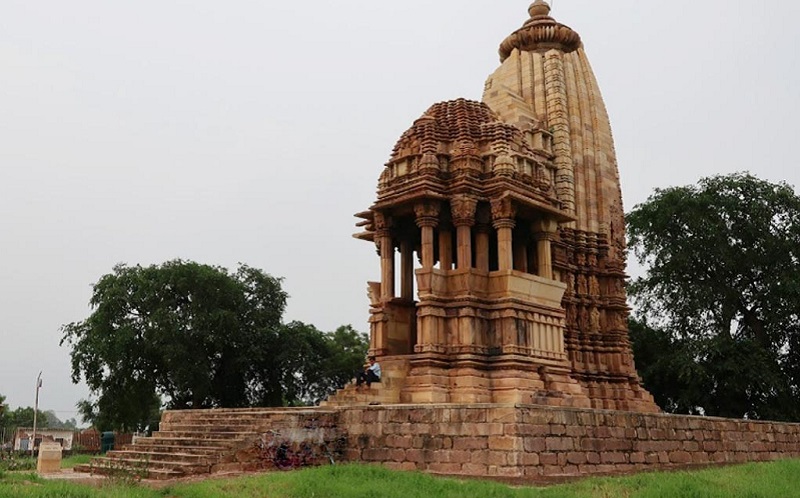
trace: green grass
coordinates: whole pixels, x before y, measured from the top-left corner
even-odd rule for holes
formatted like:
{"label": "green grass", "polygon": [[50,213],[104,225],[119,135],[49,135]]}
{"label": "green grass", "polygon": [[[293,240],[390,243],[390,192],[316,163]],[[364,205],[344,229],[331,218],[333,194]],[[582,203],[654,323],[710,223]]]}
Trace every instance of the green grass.
{"label": "green grass", "polygon": [[147,488],[118,486],[105,486],[98,488],[80,485],[64,481],[53,481],[43,480],[34,474],[16,473],[6,473],[5,476],[0,476],[0,498],[162,498],[168,496]]}
{"label": "green grass", "polygon": [[74,454],[64,458],[63,457],[61,467],[64,468],[72,468],[78,465],[85,464],[89,463],[95,455],[81,454]]}
{"label": "green grass", "polygon": [[593,478],[570,484],[546,487],[514,487],[487,481],[468,481],[438,478],[423,474],[394,472],[378,467],[355,465],[342,465],[224,480],[213,479],[191,484],[179,484],[157,490],[136,486],[104,485],[101,489],[61,482],[45,481],[29,474],[9,473],[0,476],[0,498],[98,498],[102,497],[159,498],[260,498],[266,496],[272,498],[450,498],[474,497],[485,498],[643,498],[670,497],[693,498],[718,498],[800,497],[800,460],[760,464],[752,464],[690,472],[652,473],[620,478]]}

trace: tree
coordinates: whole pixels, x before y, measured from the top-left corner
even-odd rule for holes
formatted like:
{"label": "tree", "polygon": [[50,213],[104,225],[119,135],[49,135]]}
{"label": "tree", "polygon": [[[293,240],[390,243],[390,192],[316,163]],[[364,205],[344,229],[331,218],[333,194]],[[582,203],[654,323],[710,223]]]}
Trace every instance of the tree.
{"label": "tree", "polygon": [[[342,333],[326,334],[309,325],[298,322],[283,325],[282,318],[287,298],[280,280],[244,264],[233,274],[222,268],[177,260],[146,268],[118,265],[95,284],[90,304],[94,310],[85,321],[64,325],[62,343],[71,347],[73,381],[85,379],[94,396],[94,400],[84,400],[78,405],[83,417],[100,429],[141,430],[157,425],[161,405],[171,409],[264,406],[277,406],[316,402],[332,391],[344,376],[341,368],[356,369],[350,356],[360,353],[359,365],[366,350],[366,338],[346,327]],[[360,346],[346,343],[354,338],[348,330],[360,338]]]}
{"label": "tree", "polygon": [[[7,413],[5,419],[5,427],[12,429],[20,427],[31,428],[33,427],[34,415],[34,407],[19,407],[14,410]],[[38,410],[37,412],[37,427],[42,428],[50,428],[47,416],[45,412]]]}
{"label": "tree", "polygon": [[369,343],[367,335],[357,331],[350,325],[340,327],[329,336],[329,346],[331,350],[331,356],[325,365],[325,369],[321,377],[320,393],[325,394],[317,398],[320,399],[332,393],[346,384],[353,378],[355,373],[363,370],[364,362],[368,352]]}
{"label": "tree", "polygon": [[[10,410],[7,404],[5,404],[5,396],[0,395],[0,428],[5,428],[7,433],[19,427],[27,427],[29,428],[33,426],[34,410],[32,407],[20,407],[14,410]],[[49,412],[37,411],[37,426],[44,428],[51,427],[49,423]]]}
{"label": "tree", "polygon": [[720,416],[800,420],[800,278],[800,199],[789,185],[769,183],[746,173],[702,179],[698,185],[658,190],[628,215],[629,245],[647,273],[632,282],[629,292],[637,308],[637,318],[630,327],[637,362],[647,387],[653,391],[664,409],[681,412],[697,412]]}
{"label": "tree", "polygon": [[60,420],[55,411],[51,410],[47,410],[43,412],[46,419],[47,427],[53,429],[60,429],[73,430],[77,429],[77,423],[76,419],[72,418],[65,421]]}
{"label": "tree", "polygon": [[[175,409],[249,406],[255,397],[252,380],[259,365],[253,363],[250,354],[274,350],[287,297],[278,279],[243,264],[233,275],[223,268],[178,260],[148,267],[119,265],[95,284],[90,302],[94,312],[85,320],[63,326],[63,343],[71,347],[73,381],[78,382],[82,376],[98,399],[81,405],[82,411],[107,425],[102,428],[135,430],[151,419],[154,410],[161,406],[161,397],[166,398],[168,407]],[[255,354],[262,359],[267,355]]]}
{"label": "tree", "polygon": [[366,336],[357,332],[350,326],[342,326],[331,334],[321,332],[313,326],[296,321],[288,324],[280,331],[279,340],[282,346],[275,363],[280,386],[284,397],[284,404],[293,405],[311,405],[319,403],[347,383],[363,365],[367,353],[368,343]]}
{"label": "tree", "polygon": [[[0,428],[7,427],[7,413],[8,407],[5,403],[6,396],[0,395]],[[3,443],[0,439],[0,444]]]}

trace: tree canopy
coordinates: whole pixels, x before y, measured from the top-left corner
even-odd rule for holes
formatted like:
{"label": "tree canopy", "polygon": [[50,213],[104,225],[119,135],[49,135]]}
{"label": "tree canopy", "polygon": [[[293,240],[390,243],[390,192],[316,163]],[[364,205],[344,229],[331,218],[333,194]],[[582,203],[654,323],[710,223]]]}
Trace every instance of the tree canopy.
{"label": "tree canopy", "polygon": [[243,264],[233,274],[224,268],[177,260],[147,267],[119,265],[95,284],[90,302],[92,313],[85,320],[64,325],[62,342],[71,348],[73,382],[78,382],[83,376],[95,399],[82,401],[79,406],[83,414],[101,428],[132,430],[153,426],[162,405],[172,409],[263,406],[310,403],[326,396],[348,368],[351,373],[362,363],[366,348],[364,337],[346,326],[333,334],[326,334],[309,325],[298,322],[283,325],[282,318],[288,296],[281,287],[281,280]]}
{"label": "tree canopy", "polygon": [[[0,439],[0,445],[6,442],[10,442],[17,428],[33,428],[34,408],[30,407],[21,407],[11,410],[5,403],[5,397],[0,394],[0,436],[6,440]],[[62,422],[58,417],[55,411],[51,410],[44,411],[40,410],[37,413],[37,428],[62,429],[73,430],[77,429],[77,420],[73,418]]]}
{"label": "tree canopy", "polygon": [[[0,418],[0,427],[5,428],[5,432],[7,436],[20,427],[31,428],[33,425],[34,415],[34,411],[33,407],[19,407],[13,410],[7,408]],[[50,424],[54,420],[49,417],[47,412],[40,410],[37,413],[37,427],[42,428],[61,428],[62,423],[56,416],[54,421],[57,422],[55,426]]]}
{"label": "tree canopy", "polygon": [[701,179],[698,185],[660,189],[627,216],[629,245],[647,273],[631,282],[629,292],[637,308],[631,331],[637,364],[648,388],[666,411],[695,412],[720,416],[800,420],[800,233],[800,199],[789,185],[764,181],[745,173]]}

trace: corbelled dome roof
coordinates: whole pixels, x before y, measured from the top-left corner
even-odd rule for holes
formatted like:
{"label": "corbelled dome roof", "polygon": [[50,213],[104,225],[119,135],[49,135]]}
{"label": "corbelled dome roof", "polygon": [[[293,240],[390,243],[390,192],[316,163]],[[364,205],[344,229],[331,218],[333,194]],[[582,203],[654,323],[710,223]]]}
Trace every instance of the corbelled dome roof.
{"label": "corbelled dome roof", "polygon": [[501,61],[505,61],[510,56],[514,49],[525,51],[556,48],[568,53],[578,49],[581,45],[580,35],[567,26],[559,23],[549,16],[550,6],[542,0],[537,0],[529,8],[530,19],[519,29],[513,33],[502,42],[499,50]]}
{"label": "corbelled dome roof", "polygon": [[468,154],[475,151],[463,150],[469,144],[476,144],[489,142],[500,144],[515,144],[521,148],[527,147],[521,130],[515,126],[502,122],[494,111],[486,104],[461,98],[456,100],[434,104],[405,132],[394,147],[391,160],[413,154],[436,154],[440,143],[448,143],[453,145],[452,151],[455,155]]}

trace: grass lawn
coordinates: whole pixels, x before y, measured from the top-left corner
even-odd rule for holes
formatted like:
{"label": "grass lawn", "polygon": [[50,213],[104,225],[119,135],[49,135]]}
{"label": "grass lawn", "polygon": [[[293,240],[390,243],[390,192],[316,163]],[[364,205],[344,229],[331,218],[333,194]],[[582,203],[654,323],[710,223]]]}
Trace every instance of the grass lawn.
{"label": "grass lawn", "polygon": [[465,481],[432,477],[421,473],[394,472],[378,467],[355,465],[341,465],[223,480],[214,479],[195,483],[179,484],[156,490],[138,486],[105,485],[100,489],[63,482],[45,481],[28,474],[7,473],[0,477],[0,497],[71,498],[129,497],[134,498],[259,498],[263,497],[278,498],[459,498],[466,497],[489,498],[634,498],[676,497],[715,498],[800,497],[800,460],[760,463],[690,472],[651,473],[619,478],[591,478],[573,484],[545,487],[514,487],[487,481]]}
{"label": "grass lawn", "polygon": [[78,465],[85,464],[89,463],[96,455],[80,454],[76,454],[69,456],[62,459],[61,468],[72,468]]}

